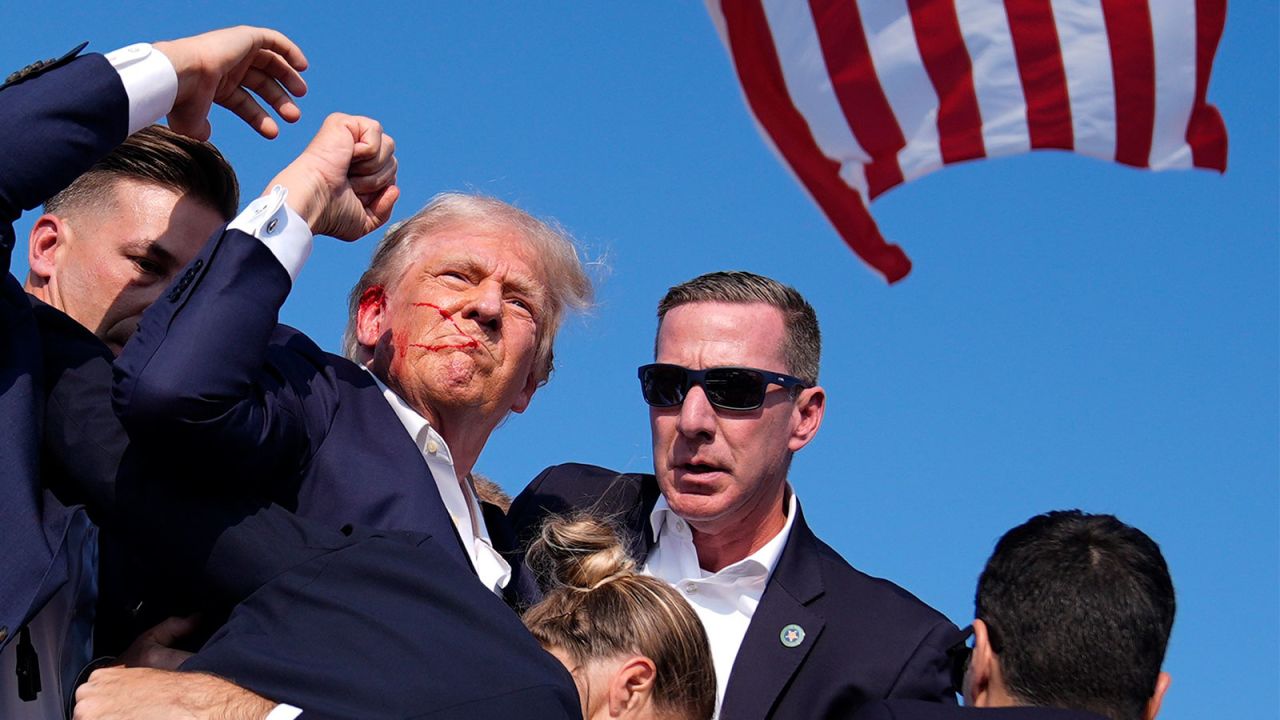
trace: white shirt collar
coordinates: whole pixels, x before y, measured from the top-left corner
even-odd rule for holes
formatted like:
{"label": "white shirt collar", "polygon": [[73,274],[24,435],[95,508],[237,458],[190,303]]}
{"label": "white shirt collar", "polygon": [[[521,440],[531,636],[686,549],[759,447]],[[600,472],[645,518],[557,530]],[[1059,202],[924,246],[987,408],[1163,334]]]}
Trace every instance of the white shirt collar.
{"label": "white shirt collar", "polygon": [[[687,548],[693,551],[692,558],[684,551],[681,564],[686,570],[683,578],[661,576],[669,582],[676,582],[681,579],[718,576],[725,574],[744,576],[762,576],[767,580],[775,568],[788,539],[797,513],[797,501],[795,493],[788,488],[788,500],[786,518],[783,528],[763,546],[751,554],[716,573],[709,573],[700,569],[697,564],[696,551],[692,546],[691,533],[687,523],[676,514],[663,495],[659,496],[650,516],[650,523],[656,547],[665,532],[671,532],[682,538],[688,539]],[[699,570],[696,575],[689,572],[690,563]],[[673,544],[668,542],[668,549],[672,549]],[[687,543],[681,542],[679,546],[684,547]]]}
{"label": "white shirt collar", "polygon": [[497,594],[510,582],[511,566],[493,546],[483,516],[481,507],[470,479],[459,482],[448,445],[427,420],[365,367],[382,391],[383,395],[421,452],[432,475],[441,498],[455,526],[477,574],[484,585]]}

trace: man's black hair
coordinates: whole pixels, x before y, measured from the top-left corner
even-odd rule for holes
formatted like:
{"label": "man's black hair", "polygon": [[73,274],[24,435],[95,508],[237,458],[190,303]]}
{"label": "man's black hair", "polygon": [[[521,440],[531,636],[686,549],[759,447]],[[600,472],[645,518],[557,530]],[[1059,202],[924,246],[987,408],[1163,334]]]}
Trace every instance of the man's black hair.
{"label": "man's black hair", "polygon": [[1003,535],[980,577],[975,600],[975,616],[987,623],[1008,691],[1026,704],[1091,711],[1116,720],[1139,720],[1154,690],[1162,664],[1175,613],[1175,596],[1168,568],[1157,544],[1149,536],[1109,515],[1092,515],[1075,510],[1041,514]]}

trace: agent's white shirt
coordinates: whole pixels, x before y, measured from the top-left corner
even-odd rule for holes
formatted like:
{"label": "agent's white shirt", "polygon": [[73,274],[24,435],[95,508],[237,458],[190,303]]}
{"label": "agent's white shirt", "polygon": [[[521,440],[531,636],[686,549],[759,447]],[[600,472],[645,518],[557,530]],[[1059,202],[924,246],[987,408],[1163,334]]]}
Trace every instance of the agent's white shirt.
{"label": "agent's white shirt", "polygon": [[690,526],[670,508],[664,496],[659,497],[649,517],[655,541],[642,572],[666,581],[682,593],[702,622],[708,636],[717,678],[717,717],[738,651],[769,580],[789,537],[796,513],[797,501],[794,493],[788,490],[787,517],[783,528],[756,552],[714,573],[707,572],[700,567]]}

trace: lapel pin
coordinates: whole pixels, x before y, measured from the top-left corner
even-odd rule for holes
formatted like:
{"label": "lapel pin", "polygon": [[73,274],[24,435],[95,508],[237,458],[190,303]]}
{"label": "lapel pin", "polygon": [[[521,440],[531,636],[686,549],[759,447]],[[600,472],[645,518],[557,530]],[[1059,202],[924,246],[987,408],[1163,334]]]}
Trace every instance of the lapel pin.
{"label": "lapel pin", "polygon": [[794,624],[788,624],[782,630],[780,634],[780,640],[783,646],[790,648],[798,647],[803,641],[805,636],[805,631],[800,625]]}

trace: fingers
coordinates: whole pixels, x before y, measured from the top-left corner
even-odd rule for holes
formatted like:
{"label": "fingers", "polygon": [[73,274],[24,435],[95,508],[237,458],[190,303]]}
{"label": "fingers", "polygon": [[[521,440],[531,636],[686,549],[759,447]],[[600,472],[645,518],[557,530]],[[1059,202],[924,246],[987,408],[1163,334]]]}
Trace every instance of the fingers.
{"label": "fingers", "polygon": [[308,89],[307,84],[300,74],[300,70],[306,68],[296,68],[289,63],[288,59],[274,51],[264,49],[258,51],[252,64],[253,68],[262,73],[281,85],[291,94],[299,97],[305,95]]}
{"label": "fingers", "polygon": [[[244,30],[253,31],[259,34],[261,41],[258,47],[271,52],[285,60],[289,67],[297,71],[302,71],[308,69],[309,63],[302,51],[295,43],[282,33],[268,28],[256,28],[243,26],[232,30]],[[290,89],[296,96],[305,93],[305,83],[301,92],[291,87]]]}
{"label": "fingers", "polygon": [[144,635],[150,636],[151,640],[159,645],[171,646],[174,642],[191,634],[198,628],[200,620],[199,613],[184,617],[177,616],[169,617],[147,631]]}
{"label": "fingers", "polygon": [[290,92],[286,90],[276,78],[256,68],[250,68],[246,73],[242,88],[249,90],[267,102],[276,112],[280,117],[288,122],[295,122],[301,117],[301,112]]}
{"label": "fingers", "polygon": [[268,139],[273,139],[279,135],[279,126],[275,121],[253,98],[246,90],[237,86],[217,102],[239,117],[259,134]]}
{"label": "fingers", "polygon": [[249,93],[257,94],[286,122],[295,122],[302,114],[292,98],[306,94],[307,86],[300,73],[309,63],[299,47],[280,32],[265,28],[240,26],[173,41],[156,43],[152,46],[170,59],[178,78],[178,90],[169,122],[175,131],[203,140],[208,138],[207,117],[211,105],[215,103],[228,108],[264,137],[273,138],[280,132],[277,123]]}
{"label": "fingers", "polygon": [[390,185],[372,198],[364,201],[369,218],[374,222],[373,226],[369,228],[367,232],[371,232],[386,223],[391,216],[395,204],[399,197],[400,193],[398,186]]}
{"label": "fingers", "polygon": [[395,183],[398,167],[398,162],[394,155],[395,144],[391,136],[383,134],[371,157],[353,163],[348,174],[352,191],[359,196],[372,195]]}

